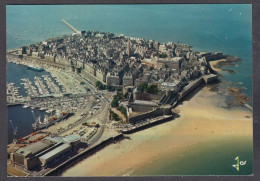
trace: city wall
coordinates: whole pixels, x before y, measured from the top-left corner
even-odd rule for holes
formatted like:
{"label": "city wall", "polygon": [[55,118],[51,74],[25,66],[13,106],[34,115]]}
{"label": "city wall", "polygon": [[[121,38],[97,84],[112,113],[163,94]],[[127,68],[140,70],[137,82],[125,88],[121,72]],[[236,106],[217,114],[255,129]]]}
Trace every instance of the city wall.
{"label": "city wall", "polygon": [[124,134],[129,134],[137,132],[151,127],[165,122],[169,121],[173,119],[173,116],[169,117],[163,118],[157,121],[153,122],[149,124],[144,125],[134,129],[123,131],[121,132]]}
{"label": "city wall", "polygon": [[132,124],[136,124],[138,121],[146,119],[160,116],[165,115],[170,115],[171,113],[171,108],[163,108],[159,107],[161,108],[155,108],[152,110],[138,115],[131,117],[129,117],[129,122]]}
{"label": "city wall", "polygon": [[213,54],[207,55],[205,57],[207,61],[211,61],[221,59],[225,57],[222,53],[217,53]]}
{"label": "city wall", "polygon": [[180,100],[181,99],[183,99],[185,97],[196,88],[199,86],[203,85],[205,83],[203,77],[200,77],[200,78],[196,80],[187,87],[182,91],[179,93]]}
{"label": "city wall", "polygon": [[88,64],[85,64],[85,71],[91,74],[91,75],[96,76],[96,72],[95,68]]}
{"label": "city wall", "polygon": [[[83,70],[82,69],[81,74],[84,76],[90,81],[94,84],[98,81],[99,81],[101,80],[97,79],[98,78],[94,76],[85,70]],[[101,83],[106,84],[104,82]]]}

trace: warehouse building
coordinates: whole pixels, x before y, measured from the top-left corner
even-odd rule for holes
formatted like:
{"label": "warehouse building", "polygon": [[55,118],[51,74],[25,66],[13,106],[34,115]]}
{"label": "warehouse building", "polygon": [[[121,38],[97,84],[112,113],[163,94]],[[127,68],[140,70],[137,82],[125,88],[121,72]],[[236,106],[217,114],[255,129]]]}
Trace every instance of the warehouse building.
{"label": "warehouse building", "polygon": [[54,159],[66,153],[71,150],[71,145],[67,144],[63,144],[58,147],[54,149],[39,157],[40,163],[41,161],[41,166],[45,166],[52,162]]}
{"label": "warehouse building", "polygon": [[11,152],[10,159],[12,164],[21,166],[25,169],[28,170],[32,170],[39,167],[43,166],[47,166],[48,164],[53,162],[56,159],[66,154],[80,143],[80,137],[77,135],[72,135],[70,136],[66,136],[65,138],[59,137],[47,137],[44,139],[21,148],[12,153]]}
{"label": "warehouse building", "polygon": [[40,163],[36,156],[45,150],[53,146],[54,144],[54,143],[48,140],[43,140],[37,142],[21,148],[16,151],[10,155],[11,163],[19,165],[23,167],[27,170],[29,170],[33,168],[38,166]]}

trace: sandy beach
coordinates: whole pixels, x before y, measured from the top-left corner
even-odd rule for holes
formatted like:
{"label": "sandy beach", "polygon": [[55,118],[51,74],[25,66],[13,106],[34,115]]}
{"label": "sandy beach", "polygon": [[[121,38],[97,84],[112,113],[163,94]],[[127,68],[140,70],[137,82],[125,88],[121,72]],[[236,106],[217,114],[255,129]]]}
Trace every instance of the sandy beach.
{"label": "sandy beach", "polygon": [[127,139],[115,144],[111,144],[100,151],[82,161],[65,171],[61,176],[112,176],[129,175],[133,172],[148,165],[152,165],[157,161],[163,158],[167,155],[178,158],[182,155],[184,150],[194,145],[199,147],[199,146],[209,142],[212,144],[219,142],[226,142],[228,139],[238,143],[241,137],[250,141],[253,135],[252,112],[247,108],[237,107],[230,109],[225,108],[225,101],[224,97],[214,92],[209,91],[209,87],[205,87],[201,90],[190,99],[177,107],[180,117],[176,118],[172,121],[135,133],[130,135],[130,140]]}
{"label": "sandy beach", "polygon": [[218,59],[220,60],[211,61],[209,62],[211,66],[211,68],[215,71],[219,72],[224,71],[222,69],[218,67],[218,64],[221,62],[225,62],[228,60],[224,59]]}

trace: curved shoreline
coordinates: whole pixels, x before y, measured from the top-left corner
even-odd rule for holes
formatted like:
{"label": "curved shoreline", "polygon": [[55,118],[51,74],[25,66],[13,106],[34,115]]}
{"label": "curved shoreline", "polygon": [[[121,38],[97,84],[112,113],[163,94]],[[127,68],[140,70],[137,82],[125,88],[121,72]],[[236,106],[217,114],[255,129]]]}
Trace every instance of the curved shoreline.
{"label": "curved shoreline", "polygon": [[135,170],[141,169],[148,165],[156,164],[156,160],[168,155],[177,158],[179,154],[189,146],[194,145],[201,145],[207,142],[211,142],[215,143],[219,140],[226,140],[232,137],[234,138],[242,135],[249,138],[252,138],[252,112],[245,108],[239,107],[228,109],[223,108],[225,102],[223,97],[214,92],[210,92],[208,87],[205,87],[193,97],[193,98],[179,106],[181,117],[174,120],[158,126],[144,130],[140,132],[130,135],[131,140],[125,140],[115,145],[110,145],[95,154],[63,172],[62,176],[112,176],[130,174],[135,174]]}
{"label": "curved shoreline", "polygon": [[219,67],[219,63],[222,62],[227,62],[227,60],[225,59],[219,59],[221,60],[210,61],[209,63],[212,69],[217,72],[222,72],[223,70]]}

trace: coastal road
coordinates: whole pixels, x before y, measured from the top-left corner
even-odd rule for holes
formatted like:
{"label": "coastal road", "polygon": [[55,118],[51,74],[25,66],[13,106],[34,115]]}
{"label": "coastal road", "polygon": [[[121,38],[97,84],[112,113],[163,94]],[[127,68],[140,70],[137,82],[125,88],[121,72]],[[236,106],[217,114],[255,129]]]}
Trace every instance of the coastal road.
{"label": "coastal road", "polygon": [[[101,136],[102,136],[105,129],[106,122],[108,117],[108,113],[109,103],[105,98],[98,94],[100,96],[94,96],[96,100],[96,98],[100,99],[100,102],[101,106],[97,112],[92,115],[88,114],[81,117],[81,121],[80,121],[76,123],[71,127],[58,133],[58,135],[62,135],[63,134],[67,131],[72,130],[72,129],[77,127],[83,123],[87,121],[91,122],[94,121],[98,123],[99,123],[100,127],[97,132],[90,140],[88,143],[89,146],[93,144],[98,141]],[[98,103],[94,104],[96,103],[92,104],[88,109],[88,111],[92,111],[90,110]]]}
{"label": "coastal road", "polygon": [[99,117],[100,119],[100,128],[99,130],[93,138],[88,142],[89,146],[90,146],[97,142],[102,136],[105,130],[106,123],[108,118],[109,104],[109,102],[105,99],[102,97],[101,96],[102,103],[102,107],[100,108],[101,112],[95,117]]}

